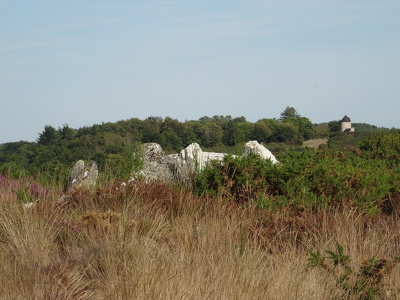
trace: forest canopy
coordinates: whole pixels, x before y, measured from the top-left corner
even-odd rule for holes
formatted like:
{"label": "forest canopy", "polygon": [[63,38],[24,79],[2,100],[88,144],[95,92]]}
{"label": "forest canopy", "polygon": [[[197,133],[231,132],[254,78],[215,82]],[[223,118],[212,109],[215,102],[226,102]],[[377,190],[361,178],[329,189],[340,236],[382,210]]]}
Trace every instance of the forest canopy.
{"label": "forest canopy", "polygon": [[[70,166],[79,159],[90,160],[95,160],[101,169],[110,168],[118,177],[128,177],[132,163],[132,153],[142,143],[154,142],[160,144],[166,153],[176,153],[192,143],[198,143],[203,149],[229,153],[236,151],[247,141],[254,140],[266,144],[275,143],[292,146],[301,146],[303,141],[313,138],[322,138],[338,136],[340,141],[340,126],[339,121],[331,121],[326,123],[314,124],[306,117],[300,115],[295,108],[287,106],[282,112],[279,118],[263,118],[253,123],[248,121],[244,116],[238,117],[216,115],[211,117],[205,116],[197,120],[180,121],[169,117],[164,118],[152,116],[143,120],[136,118],[118,121],[114,123],[110,122],[74,129],[65,124],[61,127],[57,128],[47,124],[35,142],[27,142],[23,141],[4,144],[0,145],[0,173],[9,172],[24,175],[36,174],[40,172],[46,172],[50,174],[58,174],[64,166]],[[363,132],[380,129],[375,126],[361,123],[358,127]],[[332,142],[333,148],[336,143]]]}

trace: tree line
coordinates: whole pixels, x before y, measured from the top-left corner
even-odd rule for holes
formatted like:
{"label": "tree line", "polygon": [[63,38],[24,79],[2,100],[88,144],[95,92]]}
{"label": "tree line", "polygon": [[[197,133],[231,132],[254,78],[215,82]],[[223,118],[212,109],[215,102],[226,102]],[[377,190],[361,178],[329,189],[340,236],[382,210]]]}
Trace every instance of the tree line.
{"label": "tree line", "polygon": [[243,116],[239,117],[225,116],[202,117],[198,120],[193,120],[181,122],[170,117],[149,117],[143,120],[136,118],[114,122],[109,122],[75,129],[70,127],[66,124],[58,128],[47,124],[34,143],[22,141],[0,145],[0,173],[11,169],[22,170],[30,175],[39,172],[47,172],[54,175],[64,166],[70,166],[79,159],[94,160],[99,164],[100,168],[108,168],[118,175],[124,177],[128,176],[135,162],[132,153],[142,143],[154,142],[160,144],[166,153],[178,152],[192,143],[198,143],[204,149],[225,152],[229,152],[229,148],[251,140],[255,140],[265,143],[285,143],[293,145],[300,145],[303,141],[315,137],[325,137],[341,130],[338,121],[319,124],[314,124],[306,117],[301,116],[294,108],[288,106],[282,112],[279,118],[269,119],[265,118],[253,123],[248,121]]}

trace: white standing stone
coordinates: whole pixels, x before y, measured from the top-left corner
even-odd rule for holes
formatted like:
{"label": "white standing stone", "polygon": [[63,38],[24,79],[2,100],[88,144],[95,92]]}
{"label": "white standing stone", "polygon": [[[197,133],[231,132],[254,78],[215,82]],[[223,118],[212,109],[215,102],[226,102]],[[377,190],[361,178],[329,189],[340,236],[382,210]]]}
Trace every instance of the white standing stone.
{"label": "white standing stone", "polygon": [[245,156],[250,154],[251,153],[258,155],[262,158],[268,160],[270,160],[273,164],[278,163],[278,161],[274,155],[266,148],[262,145],[257,142],[259,141],[250,141],[245,144],[244,152],[243,155]]}

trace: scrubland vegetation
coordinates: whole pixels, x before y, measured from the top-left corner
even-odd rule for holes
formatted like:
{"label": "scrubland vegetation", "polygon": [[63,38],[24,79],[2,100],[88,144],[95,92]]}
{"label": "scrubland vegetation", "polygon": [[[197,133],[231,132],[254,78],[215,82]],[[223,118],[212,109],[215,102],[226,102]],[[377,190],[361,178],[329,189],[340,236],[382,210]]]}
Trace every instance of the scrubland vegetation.
{"label": "scrubland vegetation", "polygon": [[241,154],[244,143],[253,140],[263,143],[276,155],[295,149],[301,149],[303,141],[313,138],[329,138],[329,148],[342,151],[357,147],[359,142],[374,132],[400,132],[396,129],[378,128],[372,125],[353,123],[357,131],[349,135],[340,132],[340,124],[337,120],[318,124],[314,124],[306,117],[300,116],[293,107],[287,107],[281,114],[279,118],[268,119],[264,118],[254,122],[247,121],[245,117],[218,116],[208,117],[203,117],[196,121],[192,120],[181,122],[173,118],[150,117],[143,120],[134,118],[113,123],[109,122],[76,129],[70,127],[66,124],[58,128],[48,125],[39,133],[36,142],[29,142],[23,141],[0,144],[0,173],[12,172],[17,176],[28,176],[35,175],[40,172],[47,175],[49,181],[59,180],[63,178],[62,172],[66,166],[72,167],[78,159],[92,160],[96,161],[101,170],[111,171],[114,177],[128,179],[132,169],[136,164],[131,155],[141,144],[151,142],[158,143],[167,154],[178,152],[192,143],[198,143],[204,151],[219,152],[235,154]]}
{"label": "scrubland vegetation", "polygon": [[[68,194],[68,202],[58,203],[61,191],[48,189],[38,197],[35,207],[23,208],[24,197],[15,192],[16,181],[4,178],[0,191],[0,233],[1,277],[0,294],[2,299],[361,299],[395,299],[400,297],[400,271],[396,264],[400,243],[400,223],[397,215],[378,214],[373,216],[356,207],[333,207],[321,209],[298,209],[288,206],[272,211],[249,204],[239,204],[221,197],[195,196],[191,193],[162,183],[137,181],[126,186],[118,184],[101,186],[91,190],[79,190]],[[337,263],[312,259],[318,253],[323,256],[326,250],[336,251],[338,243],[343,246],[345,254],[351,257],[343,262],[352,269],[346,278],[341,278],[342,259]]]}
{"label": "scrubland vegetation", "polygon": [[[140,141],[127,145],[128,137],[117,138],[116,134],[73,135],[62,139],[60,133],[69,130],[62,128],[53,136],[56,140],[46,144],[43,135],[37,144],[11,143],[0,146],[0,263],[0,299],[400,299],[400,155],[400,135],[397,130],[378,130],[347,134],[332,132],[328,134],[328,144],[318,149],[301,148],[291,142],[266,144],[281,162],[274,165],[255,156],[236,158],[227,155],[223,164],[216,163],[193,175],[192,181],[186,184],[151,182],[138,178],[135,182],[121,183],[141,166],[137,156],[131,156]],[[88,158],[103,158],[97,187],[65,192],[65,184],[79,145]],[[239,144],[235,145],[217,144],[214,149],[220,147],[234,151]],[[85,139],[93,148],[82,146]],[[329,127],[327,123],[313,133]]]}

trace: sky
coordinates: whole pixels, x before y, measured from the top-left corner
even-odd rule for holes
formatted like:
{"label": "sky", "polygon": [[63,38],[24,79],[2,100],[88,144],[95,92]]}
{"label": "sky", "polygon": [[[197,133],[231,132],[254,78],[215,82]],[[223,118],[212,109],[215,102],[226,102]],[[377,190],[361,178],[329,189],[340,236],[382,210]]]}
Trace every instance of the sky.
{"label": "sky", "polygon": [[400,0],[229,0],[145,0],[127,1],[83,0],[0,0],[0,143],[20,141],[35,141],[46,125],[58,128],[66,124],[74,128],[134,118],[144,119],[150,116],[171,117],[180,121],[197,120],[202,116],[227,115],[234,117],[244,116],[250,123],[265,118],[279,118],[281,112],[288,106],[294,107],[298,113],[316,123],[338,120],[347,114],[355,123],[365,123],[388,128],[400,128]]}

